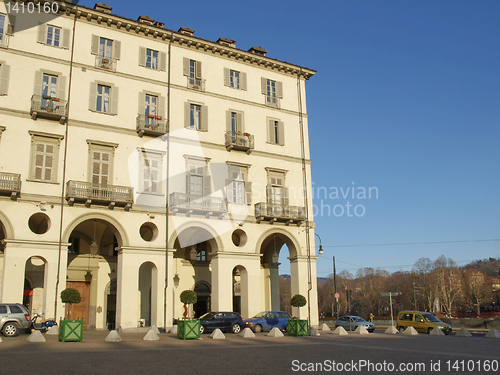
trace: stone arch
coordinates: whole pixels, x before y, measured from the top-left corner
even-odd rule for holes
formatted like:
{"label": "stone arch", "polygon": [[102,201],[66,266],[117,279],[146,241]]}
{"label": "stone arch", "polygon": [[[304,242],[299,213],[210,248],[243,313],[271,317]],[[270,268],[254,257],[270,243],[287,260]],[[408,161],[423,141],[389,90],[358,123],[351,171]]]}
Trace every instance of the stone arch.
{"label": "stone arch", "polygon": [[299,242],[289,231],[277,227],[271,228],[264,232],[259,238],[256,245],[255,253],[260,254],[263,246],[267,240],[268,241],[275,234],[279,236],[284,244],[286,244],[290,252],[290,257],[295,258],[293,257],[301,256],[303,252]]}
{"label": "stone arch", "polygon": [[129,240],[125,228],[116,219],[111,216],[107,214],[96,212],[91,212],[82,215],[74,219],[65,229],[62,236],[63,242],[68,242],[71,235],[76,227],[80,224],[88,220],[95,220],[93,219],[101,220],[107,222],[111,225],[116,229],[115,235],[118,241],[118,246],[121,247],[125,246],[129,246]]}
{"label": "stone arch", "polygon": [[[180,237],[187,231],[193,231],[195,227],[206,231],[210,235],[204,235],[204,240],[208,240],[211,246],[212,250],[217,249],[218,251],[223,248],[222,242],[220,240],[219,236],[213,228],[202,221],[193,220],[185,223],[179,226],[175,231],[172,236],[170,236],[168,245],[169,249],[173,249],[179,241]],[[190,234],[188,233],[185,240],[182,241],[188,246],[194,244],[189,238]],[[182,245],[184,244],[179,244],[183,247],[187,247]]]}

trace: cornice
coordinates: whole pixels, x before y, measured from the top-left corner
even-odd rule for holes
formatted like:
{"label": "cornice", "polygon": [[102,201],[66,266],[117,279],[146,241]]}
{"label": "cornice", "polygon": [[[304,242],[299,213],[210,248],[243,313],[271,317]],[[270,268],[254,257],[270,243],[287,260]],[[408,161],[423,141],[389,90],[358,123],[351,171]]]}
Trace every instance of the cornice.
{"label": "cornice", "polygon": [[267,69],[277,71],[281,73],[300,77],[307,80],[313,76],[316,72],[314,70],[274,59],[238,49],[234,47],[227,46],[192,36],[173,31],[162,27],[136,21],[112,14],[108,14],[79,5],[78,6],[61,2],[60,9],[65,12],[68,16],[76,14],[79,19],[105,27],[112,27],[123,32],[133,33],[144,37],[173,43],[177,45],[207,53],[218,54],[219,56]]}

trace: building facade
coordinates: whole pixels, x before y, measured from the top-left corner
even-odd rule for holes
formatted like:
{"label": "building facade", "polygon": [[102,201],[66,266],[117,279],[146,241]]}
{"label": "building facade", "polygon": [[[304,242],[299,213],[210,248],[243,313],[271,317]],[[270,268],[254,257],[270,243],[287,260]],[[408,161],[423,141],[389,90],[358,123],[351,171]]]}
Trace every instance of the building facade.
{"label": "building facade", "polygon": [[278,252],[287,252],[291,270],[292,294],[300,293],[309,298],[309,305],[292,312],[303,319],[310,315],[313,326],[318,323],[310,165],[304,83],[315,71],[266,57],[267,51],[258,46],[246,51],[237,49],[234,41],[222,38],[215,42],[199,39],[189,27],[173,32],[145,15],[133,20],[114,15],[110,6],[97,3],[93,9],[57,1],[54,14],[17,14],[0,4],[0,302],[24,302],[31,311],[58,318],[69,315],[58,296],[67,286],[79,289],[83,301],[73,308],[73,318],[82,318],[88,328],[133,328],[141,325],[167,327],[184,312],[179,296],[184,289],[194,290],[199,297],[191,312],[198,316],[208,311],[239,311],[244,319],[264,310],[279,310]]}

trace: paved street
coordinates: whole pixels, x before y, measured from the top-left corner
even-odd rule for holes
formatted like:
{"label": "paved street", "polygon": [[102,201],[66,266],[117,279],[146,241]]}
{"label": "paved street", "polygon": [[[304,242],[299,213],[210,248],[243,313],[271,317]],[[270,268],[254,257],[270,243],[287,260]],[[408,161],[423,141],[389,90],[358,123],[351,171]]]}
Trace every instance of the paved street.
{"label": "paved street", "polygon": [[385,335],[382,331],[367,335],[334,336],[329,332],[317,337],[290,337],[272,338],[262,334],[247,339],[231,334],[226,334],[226,340],[214,340],[203,334],[203,340],[178,340],[175,335],[162,333],[159,341],[142,341],[143,333],[122,334],[122,342],[114,343],[103,342],[108,331],[84,332],[84,341],[62,343],[57,340],[57,336],[45,335],[47,343],[31,343],[26,341],[28,335],[23,334],[15,338],[4,338],[0,345],[0,374],[212,374],[293,374],[305,369],[307,373],[369,374],[377,373],[388,374],[394,373],[405,374],[415,373],[424,374],[499,374],[500,368],[492,367],[500,364],[500,339],[485,339],[483,334],[477,334],[470,338],[459,338],[452,335],[444,337],[434,337],[422,334],[417,336]]}

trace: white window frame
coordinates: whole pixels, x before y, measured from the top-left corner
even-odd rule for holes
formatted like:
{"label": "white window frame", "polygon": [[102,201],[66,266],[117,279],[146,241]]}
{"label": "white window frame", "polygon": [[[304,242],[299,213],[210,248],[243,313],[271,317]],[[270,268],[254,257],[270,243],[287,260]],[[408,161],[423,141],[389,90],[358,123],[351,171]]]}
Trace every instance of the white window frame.
{"label": "white window frame", "polygon": [[[117,115],[118,105],[118,88],[112,84],[104,82],[96,81],[98,82],[91,82],[90,85],[89,106],[89,110],[93,112],[110,115]],[[99,94],[99,88],[109,88],[109,93],[107,96],[105,92]],[[108,97],[108,108],[105,112],[105,108],[103,105],[105,101],[102,100]],[[99,97],[101,97],[102,105],[100,110],[98,110],[98,103]]]}
{"label": "white window frame", "polygon": [[[59,27],[51,25],[47,25],[46,43],[44,44],[51,46],[58,47],[62,47],[63,31],[61,27]],[[50,38],[51,33],[52,37]]]}
{"label": "white window frame", "polygon": [[202,106],[198,104],[190,103],[190,111],[189,128],[191,129],[200,130],[201,128],[201,110]]}
{"label": "white window frame", "polygon": [[[186,129],[190,129],[204,132],[208,131],[208,108],[202,103],[191,101],[187,101],[185,104],[185,122],[184,126]],[[192,115],[196,113],[198,117]],[[193,121],[197,119],[199,121]]]}
{"label": "white window frame", "polygon": [[[91,140],[86,140],[89,146],[88,153],[89,151],[88,160],[88,181],[92,184],[103,184],[103,180],[102,178],[105,174],[102,173],[103,165],[107,164],[108,166],[107,181],[104,185],[113,185],[114,156],[115,150],[118,145],[113,143],[104,142]],[[96,174],[94,169],[95,157],[94,153],[107,154],[109,155],[108,161],[100,159],[96,162],[101,165],[99,165],[99,172],[100,173]],[[94,182],[94,176],[98,176],[99,182]]]}
{"label": "white window frame", "polygon": [[[111,90],[112,90],[111,86],[100,84],[97,85],[96,102],[96,107],[95,107],[97,112],[105,113],[109,114],[111,111]],[[99,107],[100,104],[100,109]]]}
{"label": "white window frame", "polygon": [[[141,150],[139,154],[140,176],[140,190],[142,194],[163,195],[162,173],[163,155],[162,153],[148,151],[146,150]],[[156,174],[156,178],[152,177]],[[156,182],[156,187],[153,186]],[[146,187],[148,183],[149,187]],[[153,165],[156,163],[156,166]]]}
{"label": "white window frame", "polygon": [[265,105],[278,108],[280,107],[280,101],[283,97],[283,91],[282,82],[268,78],[262,77],[261,80],[261,91],[265,98]]}

